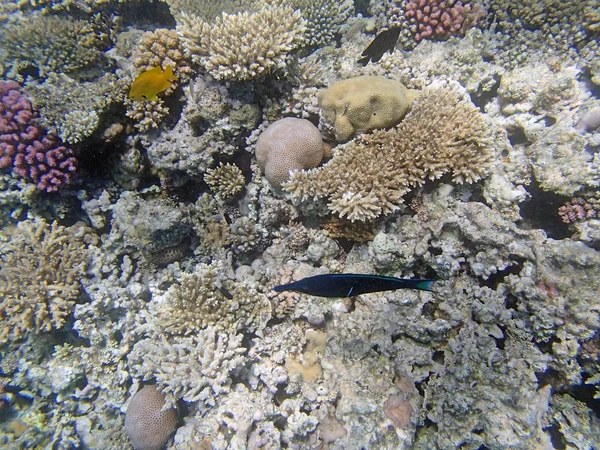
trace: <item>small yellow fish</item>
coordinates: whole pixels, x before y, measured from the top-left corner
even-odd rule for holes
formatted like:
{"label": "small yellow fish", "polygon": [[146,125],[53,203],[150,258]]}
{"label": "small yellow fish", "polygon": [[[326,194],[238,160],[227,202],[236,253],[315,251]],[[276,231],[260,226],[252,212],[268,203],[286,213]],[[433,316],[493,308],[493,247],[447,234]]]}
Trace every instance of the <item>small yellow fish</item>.
{"label": "small yellow fish", "polygon": [[163,72],[160,66],[157,66],[142,73],[136,77],[132,84],[129,95],[132,100],[139,101],[151,101],[157,99],[157,94],[166,90],[173,85],[170,81],[176,81],[177,77],[173,74],[173,70],[171,66],[167,66],[166,70]]}

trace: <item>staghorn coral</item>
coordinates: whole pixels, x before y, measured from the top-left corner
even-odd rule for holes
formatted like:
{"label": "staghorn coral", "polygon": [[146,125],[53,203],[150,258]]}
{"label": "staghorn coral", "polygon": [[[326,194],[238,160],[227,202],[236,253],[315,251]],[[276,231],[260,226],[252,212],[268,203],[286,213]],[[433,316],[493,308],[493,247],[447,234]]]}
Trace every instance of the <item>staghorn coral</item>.
{"label": "staghorn coral", "polygon": [[157,389],[156,385],[148,385],[139,390],[132,398],[129,403],[125,417],[124,426],[127,434],[134,448],[142,450],[160,450],[164,448],[170,436],[175,432],[178,420],[176,410],[171,408],[166,410],[162,409],[165,403],[165,396]]}
{"label": "staghorn coral", "polygon": [[0,81],[0,169],[10,169],[14,176],[33,182],[38,189],[48,192],[55,192],[62,186],[69,183],[76,168],[77,161],[72,150],[62,145],[59,140],[39,126],[37,113],[33,111],[30,101],[20,92],[18,83]]}
{"label": "staghorn coral", "polygon": [[492,158],[492,151],[484,118],[479,111],[466,97],[464,91],[455,85],[443,84],[429,86],[415,102],[411,110],[400,124],[391,130],[375,132],[371,135],[364,135],[361,140],[351,142],[342,150],[338,150],[330,161],[321,168],[300,172],[295,172],[283,187],[298,199],[315,198],[327,198],[329,209],[342,218],[346,217],[352,221],[368,221],[398,209],[403,197],[413,186],[422,184],[428,179],[436,179],[451,171],[453,180],[458,183],[473,182],[485,175]]}
{"label": "staghorn coral", "polygon": [[164,70],[170,65],[173,69],[174,74],[178,77],[180,82],[191,78],[194,72],[186,58],[183,49],[179,36],[175,30],[159,28],[154,30],[143,33],[132,56],[132,61],[137,73],[138,74],[153,68],[159,66]]}
{"label": "staghorn coral", "polygon": [[128,363],[133,374],[146,380],[154,378],[160,390],[166,394],[166,407],[174,405],[177,398],[189,402],[200,402],[206,405],[214,405],[218,396],[229,392],[231,384],[230,373],[242,366],[245,362],[244,353],[246,349],[242,346],[243,335],[220,332],[217,327],[208,327],[190,337],[176,338],[171,342],[162,337],[142,340],[136,343],[127,357]]}
{"label": "staghorn coral", "polygon": [[45,76],[52,72],[71,72],[88,67],[98,62],[101,56],[100,47],[101,43],[93,27],[86,21],[47,15],[34,15],[21,17],[18,21],[4,25],[0,32],[0,43],[5,52],[8,62],[12,65],[13,71],[17,71],[32,67],[39,71],[40,76]]}
{"label": "staghorn coral", "polygon": [[216,168],[207,170],[204,176],[204,180],[216,197],[223,200],[230,199],[234,197],[242,191],[245,185],[245,179],[242,172],[237,165],[228,163],[224,164],[220,163]]}
{"label": "staghorn coral", "polygon": [[64,74],[50,73],[44,83],[26,83],[24,90],[31,99],[33,105],[40,113],[41,123],[52,133],[58,136],[64,141],[70,143],[77,143],[88,137],[95,131],[99,124],[101,115],[113,102],[122,101],[124,89],[114,74],[106,74],[94,81],[88,82],[79,82]]}
{"label": "staghorn coral", "polygon": [[303,43],[303,33],[305,29],[300,12],[284,7],[265,5],[257,12],[244,12],[236,14],[223,14],[211,22],[206,22],[194,15],[182,14],[177,30],[182,38],[185,50],[193,61],[201,64],[215,79],[234,80],[248,80],[260,78],[279,72],[284,72],[291,53]]}
{"label": "staghorn coral", "polygon": [[23,338],[29,333],[47,332],[62,328],[75,303],[80,291],[80,279],[85,275],[86,257],[86,246],[68,229],[59,225],[56,221],[49,225],[44,221],[21,221],[0,246],[0,343]]}
{"label": "staghorn coral", "polygon": [[171,12],[176,19],[179,19],[182,14],[187,14],[196,16],[205,21],[211,21],[223,13],[232,14],[236,14],[245,11],[256,10],[260,2],[256,0],[166,0],[161,0],[167,3]]}
{"label": "staghorn coral", "polygon": [[284,118],[273,123],[261,133],[256,144],[256,157],[258,164],[268,181],[277,188],[288,179],[291,171],[312,168],[320,164],[324,156],[324,147],[322,138],[318,128],[306,119]]}

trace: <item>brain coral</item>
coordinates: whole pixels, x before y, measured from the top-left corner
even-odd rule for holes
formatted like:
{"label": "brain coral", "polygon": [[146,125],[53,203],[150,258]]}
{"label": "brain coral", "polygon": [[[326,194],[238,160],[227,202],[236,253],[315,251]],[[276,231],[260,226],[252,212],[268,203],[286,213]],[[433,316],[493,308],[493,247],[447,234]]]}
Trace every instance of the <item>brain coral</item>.
{"label": "brain coral", "polygon": [[336,139],[341,142],[347,140],[356,133],[374,130],[380,128],[388,128],[397,124],[402,120],[408,111],[413,100],[417,95],[416,91],[409,90],[401,82],[377,76],[363,76],[340,81],[333,84],[322,93],[319,98],[322,117],[327,125],[333,126]]}
{"label": "brain coral", "polygon": [[270,5],[265,5],[257,11],[232,14],[223,13],[211,22],[205,22],[195,15],[182,14],[177,28],[187,53],[194,62],[199,62],[215,79],[236,80],[249,80],[284,71],[291,52],[303,44],[304,22],[299,11],[295,11],[290,8]]}
{"label": "brain coral", "polygon": [[284,118],[273,123],[259,136],[256,146],[256,156],[258,164],[269,182],[278,187],[289,178],[290,171],[316,167],[322,160],[324,156],[323,140],[319,131],[311,122],[305,119],[291,118]]}
{"label": "brain coral", "polygon": [[329,199],[328,207],[333,212],[352,221],[367,221],[396,210],[411,186],[421,185],[428,179],[436,179],[448,172],[453,173],[453,180],[458,183],[475,181],[485,174],[493,156],[484,117],[470,101],[464,90],[457,85],[450,88],[444,84],[429,86],[415,102],[411,110],[400,124],[391,130],[379,130],[347,145],[343,151],[338,151],[330,161],[321,168],[294,173],[284,188],[300,199],[311,197]]}
{"label": "brain coral", "polygon": [[157,390],[156,385],[149,385],[144,387],[134,395],[129,404],[127,410],[124,424],[126,433],[130,440],[133,447],[137,450],[162,450],[167,442],[172,433],[176,430],[177,420],[177,412],[173,409],[162,409],[165,404],[165,395]]}

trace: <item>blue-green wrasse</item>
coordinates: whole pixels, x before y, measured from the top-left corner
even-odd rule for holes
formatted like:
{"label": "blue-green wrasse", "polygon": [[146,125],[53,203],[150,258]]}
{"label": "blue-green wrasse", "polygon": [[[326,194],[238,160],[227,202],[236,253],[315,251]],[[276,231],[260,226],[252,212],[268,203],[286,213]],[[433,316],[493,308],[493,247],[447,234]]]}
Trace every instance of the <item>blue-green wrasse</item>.
{"label": "blue-green wrasse", "polygon": [[349,274],[331,274],[319,275],[302,279],[292,283],[277,286],[273,288],[276,292],[291,291],[295,291],[317,296],[326,297],[351,297],[368,293],[400,289],[414,289],[432,292],[430,285],[436,280],[426,279],[404,279],[384,276],[361,274]]}

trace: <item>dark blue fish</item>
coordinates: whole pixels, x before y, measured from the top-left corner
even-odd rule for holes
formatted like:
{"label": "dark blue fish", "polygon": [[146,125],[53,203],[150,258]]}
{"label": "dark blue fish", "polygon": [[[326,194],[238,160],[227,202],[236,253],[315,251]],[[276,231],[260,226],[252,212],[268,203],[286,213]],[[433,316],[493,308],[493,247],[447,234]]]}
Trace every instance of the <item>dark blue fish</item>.
{"label": "dark blue fish", "polygon": [[378,292],[399,289],[415,289],[427,291],[432,291],[429,286],[436,280],[422,279],[403,279],[392,277],[362,274],[326,274],[306,278],[289,284],[280,285],[273,288],[276,292],[291,291],[296,291],[312,295],[326,297],[351,297],[367,293]]}
{"label": "dark blue fish", "polygon": [[374,62],[378,62],[387,51],[393,53],[395,45],[398,40],[400,32],[400,27],[390,27],[390,28],[379,33],[370,44],[362,53],[363,58],[359,59],[358,62],[365,67],[370,61]]}

